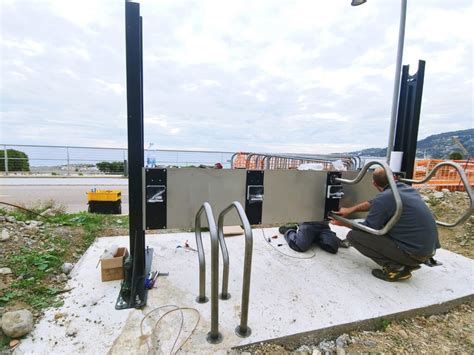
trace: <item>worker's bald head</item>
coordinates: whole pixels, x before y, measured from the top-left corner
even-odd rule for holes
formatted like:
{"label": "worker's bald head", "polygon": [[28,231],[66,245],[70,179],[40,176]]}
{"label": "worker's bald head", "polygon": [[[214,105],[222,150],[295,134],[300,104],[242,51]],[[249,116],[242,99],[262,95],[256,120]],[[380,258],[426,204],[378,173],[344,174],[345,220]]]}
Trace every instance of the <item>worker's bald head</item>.
{"label": "worker's bald head", "polygon": [[382,189],[386,187],[388,184],[388,179],[386,175],[385,171],[383,168],[379,167],[380,168],[376,168],[373,174],[373,180],[376,185]]}

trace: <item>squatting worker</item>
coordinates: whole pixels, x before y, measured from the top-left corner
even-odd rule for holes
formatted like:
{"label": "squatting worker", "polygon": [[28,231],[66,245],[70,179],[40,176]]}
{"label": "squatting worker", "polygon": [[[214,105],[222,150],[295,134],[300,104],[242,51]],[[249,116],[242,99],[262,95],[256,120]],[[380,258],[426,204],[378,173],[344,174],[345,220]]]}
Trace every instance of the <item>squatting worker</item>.
{"label": "squatting worker", "polygon": [[[357,229],[351,230],[348,234],[347,239],[359,252],[373,260],[384,269],[372,269],[372,274],[376,277],[386,281],[392,281],[405,280],[411,278],[411,272],[420,268],[420,264],[426,261],[435,254],[436,249],[440,248],[437,229],[434,217],[416,190],[405,184],[397,182],[397,186],[403,206],[403,211],[399,220],[385,236],[373,235]],[[394,214],[396,207],[395,201],[384,170],[378,167],[373,174],[373,183],[379,194],[373,199],[348,208],[343,208],[334,213],[344,217],[356,212],[369,212],[363,224],[374,229],[381,229]],[[342,222],[332,219],[332,224],[352,227]]]}

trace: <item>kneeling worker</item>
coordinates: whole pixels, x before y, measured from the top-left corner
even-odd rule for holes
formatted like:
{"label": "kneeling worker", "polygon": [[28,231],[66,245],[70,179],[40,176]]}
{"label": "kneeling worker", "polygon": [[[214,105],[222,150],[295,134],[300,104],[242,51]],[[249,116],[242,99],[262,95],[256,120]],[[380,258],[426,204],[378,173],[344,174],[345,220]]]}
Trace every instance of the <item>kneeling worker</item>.
{"label": "kneeling worker", "polygon": [[[417,191],[408,185],[398,182],[397,187],[402,201],[403,211],[399,220],[387,234],[382,236],[372,234],[356,229],[351,230],[348,234],[347,239],[359,252],[373,260],[384,268],[371,270],[374,276],[385,281],[394,281],[410,279],[412,271],[419,269],[421,264],[430,259],[440,247],[435,219]],[[384,170],[380,167],[374,171],[373,178],[373,184],[380,193],[373,199],[348,208],[342,208],[334,213],[344,217],[356,212],[369,212],[365,220],[360,223],[374,229],[381,229],[394,214],[397,207]],[[331,224],[352,227],[332,218]]]}

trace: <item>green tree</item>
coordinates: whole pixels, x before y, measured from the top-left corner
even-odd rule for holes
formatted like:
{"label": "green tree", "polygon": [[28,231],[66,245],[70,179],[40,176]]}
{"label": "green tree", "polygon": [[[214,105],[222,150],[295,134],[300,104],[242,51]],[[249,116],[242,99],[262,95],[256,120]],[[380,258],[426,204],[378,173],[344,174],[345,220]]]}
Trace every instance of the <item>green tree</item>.
{"label": "green tree", "polygon": [[5,163],[8,159],[8,172],[19,171],[30,171],[29,160],[28,156],[24,152],[12,149],[7,149],[7,160],[5,157],[5,150],[0,150],[0,171],[5,171]]}
{"label": "green tree", "polygon": [[118,161],[113,162],[109,162],[103,161],[105,162],[100,162],[96,164],[98,170],[107,174],[114,173],[123,173],[124,171],[124,162]]}
{"label": "green tree", "polygon": [[454,151],[449,154],[449,159],[452,160],[461,160],[463,159],[463,155],[459,152],[458,151]]}

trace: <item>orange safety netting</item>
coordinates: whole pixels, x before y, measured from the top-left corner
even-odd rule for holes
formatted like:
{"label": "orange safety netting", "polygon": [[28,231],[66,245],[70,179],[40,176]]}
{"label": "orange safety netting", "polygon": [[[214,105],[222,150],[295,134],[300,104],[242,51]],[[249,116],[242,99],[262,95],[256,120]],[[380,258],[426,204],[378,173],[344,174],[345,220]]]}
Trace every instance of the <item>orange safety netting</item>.
{"label": "orange safety netting", "polygon": [[[439,191],[443,189],[447,189],[451,191],[466,191],[458,173],[454,167],[446,166],[439,169],[436,173],[430,180],[423,184],[415,184],[412,186],[417,188],[426,187],[432,188]],[[438,163],[444,162],[443,160],[433,159],[426,159],[424,160],[416,160],[415,163],[414,175],[413,179],[420,180],[426,177]],[[459,164],[463,169],[471,186],[474,186],[474,161],[464,160],[455,160],[454,162]]]}

